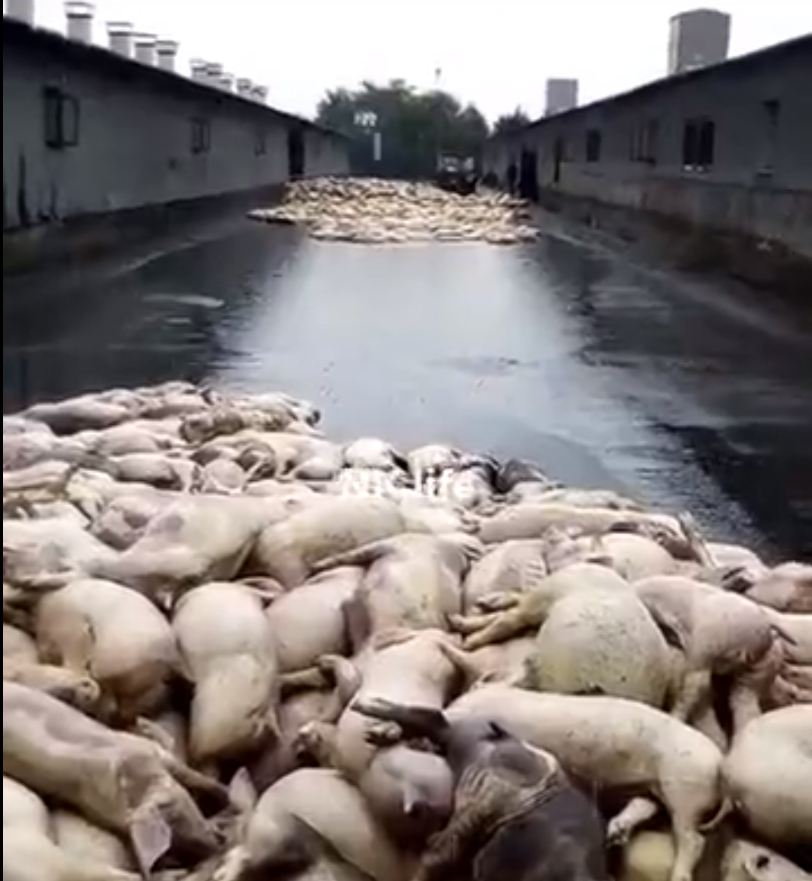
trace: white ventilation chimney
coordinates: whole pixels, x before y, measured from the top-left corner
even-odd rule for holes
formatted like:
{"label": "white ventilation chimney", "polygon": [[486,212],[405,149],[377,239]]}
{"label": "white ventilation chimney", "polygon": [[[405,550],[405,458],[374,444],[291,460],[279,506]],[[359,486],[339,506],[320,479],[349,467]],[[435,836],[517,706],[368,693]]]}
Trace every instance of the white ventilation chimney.
{"label": "white ventilation chimney", "polygon": [[31,25],[35,25],[35,4],[34,0],[8,0],[7,5],[7,16],[18,21]]}
{"label": "white ventilation chimney", "polygon": [[219,80],[219,85],[222,90],[228,92],[233,92],[234,90],[235,78],[233,74],[227,72],[222,74]]}
{"label": "white ventilation chimney", "polygon": [[244,78],[238,79],[236,84],[237,94],[241,97],[249,99],[253,98],[253,83],[250,79]]}
{"label": "white ventilation chimney", "polygon": [[132,24],[125,22],[108,22],[107,27],[109,49],[115,53],[130,58],[133,56],[133,28]]}
{"label": "white ventilation chimney", "polygon": [[156,45],[157,41],[155,35],[145,34],[139,34],[135,36],[135,56],[136,60],[143,64],[153,66],[157,63]]}
{"label": "white ventilation chimney", "polygon": [[220,81],[223,74],[223,66],[218,63],[212,63],[210,62],[207,67],[206,80],[207,85],[216,88],[220,88]]}
{"label": "white ventilation chimney", "polygon": [[253,89],[253,94],[254,100],[260,103],[264,104],[267,102],[268,94],[268,87],[260,85],[256,85]]}
{"label": "white ventilation chimney", "polygon": [[172,72],[176,71],[176,63],[179,50],[179,44],[175,41],[167,39],[162,39],[157,41],[156,48],[158,65],[161,69]]}
{"label": "white ventilation chimney", "polygon": [[75,41],[90,44],[93,40],[93,25],[95,9],[91,3],[78,0],[70,0],[65,5],[65,9],[67,21],[67,34],[68,38]]}
{"label": "white ventilation chimney", "polygon": [[208,83],[208,70],[209,66],[208,62],[202,59],[192,59],[190,62],[190,72],[192,80],[201,83]]}

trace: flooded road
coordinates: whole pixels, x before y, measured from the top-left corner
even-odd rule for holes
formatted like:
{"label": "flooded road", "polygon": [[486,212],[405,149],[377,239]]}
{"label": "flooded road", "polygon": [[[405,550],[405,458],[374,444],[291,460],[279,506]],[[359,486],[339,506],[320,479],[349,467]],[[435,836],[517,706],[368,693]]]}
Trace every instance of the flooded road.
{"label": "flooded road", "polygon": [[689,281],[635,266],[613,248],[558,233],[531,247],[502,249],[480,245],[369,247],[303,241],[296,231],[236,222],[103,265],[68,271],[38,283],[4,283],[4,410],[89,389],[182,377],[250,391],[280,389],[312,399],[324,408],[327,433],[340,438],[374,433],[406,446],[443,439],[473,450],[533,458],[566,483],[620,487],[669,508],[690,508],[722,538],[739,540],[779,556],[809,556],[812,534],[812,322],[758,294]]}

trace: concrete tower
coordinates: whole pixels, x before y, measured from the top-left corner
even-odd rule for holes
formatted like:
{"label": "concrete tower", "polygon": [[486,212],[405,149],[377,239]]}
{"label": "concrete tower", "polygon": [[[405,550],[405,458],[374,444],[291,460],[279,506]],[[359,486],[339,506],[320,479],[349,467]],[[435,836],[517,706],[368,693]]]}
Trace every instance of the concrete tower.
{"label": "concrete tower", "polygon": [[577,107],[579,98],[579,81],[575,79],[552,78],[546,81],[546,92],[545,115],[551,115],[564,112]]}
{"label": "concrete tower", "polygon": [[668,53],[668,74],[673,75],[694,69],[724,62],[728,57],[730,43],[731,21],[730,15],[713,9],[694,9],[674,16],[670,21]]}

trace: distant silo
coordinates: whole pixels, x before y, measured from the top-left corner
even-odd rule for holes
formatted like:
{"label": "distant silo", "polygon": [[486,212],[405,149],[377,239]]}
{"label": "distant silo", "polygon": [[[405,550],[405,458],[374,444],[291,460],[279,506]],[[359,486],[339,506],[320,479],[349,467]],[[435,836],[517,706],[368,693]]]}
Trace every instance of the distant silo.
{"label": "distant silo", "polygon": [[545,115],[551,115],[567,111],[578,106],[579,94],[579,83],[578,79],[552,78],[547,80],[546,87]]}
{"label": "distant silo", "polygon": [[25,23],[31,25],[35,25],[35,4],[34,0],[8,0],[6,13],[8,17]]}

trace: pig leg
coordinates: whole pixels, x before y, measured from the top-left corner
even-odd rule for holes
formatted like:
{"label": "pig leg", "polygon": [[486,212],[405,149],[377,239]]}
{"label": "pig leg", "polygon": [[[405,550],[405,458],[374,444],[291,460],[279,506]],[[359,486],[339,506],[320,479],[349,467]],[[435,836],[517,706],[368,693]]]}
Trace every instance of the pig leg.
{"label": "pig leg", "polygon": [[475,856],[481,843],[483,833],[490,828],[497,818],[492,799],[471,797],[462,804],[458,802],[456,810],[448,824],[442,831],[432,838],[422,857],[421,864],[412,881],[445,881],[449,876],[456,877]]}
{"label": "pig leg", "polygon": [[676,697],[670,714],[680,720],[686,722],[694,715],[698,707],[709,704],[712,687],[712,675],[710,669],[688,669]]}
{"label": "pig leg", "polygon": [[362,598],[356,595],[344,601],[341,606],[347,635],[354,654],[358,654],[364,647],[371,635],[371,625],[367,609]]}
{"label": "pig leg", "polygon": [[464,615],[448,615],[448,622],[451,629],[455,632],[467,636],[483,630],[495,622],[500,616],[500,612],[493,612],[486,614],[462,616]]}
{"label": "pig leg", "polygon": [[164,765],[171,776],[186,790],[200,799],[209,799],[213,805],[221,809],[227,808],[231,802],[228,788],[215,779],[199,772],[180,761],[171,753],[162,751],[161,756]]}
{"label": "pig leg", "polygon": [[348,552],[331,556],[320,561],[313,567],[314,575],[323,572],[342,567],[367,567],[378,561],[384,556],[394,550],[394,546],[391,540],[383,539]]}
{"label": "pig leg", "polygon": [[352,662],[345,658],[335,655],[325,655],[318,659],[317,666],[322,674],[334,681],[337,696],[342,705],[342,710],[352,700],[360,689],[363,679],[359,670]]}
{"label": "pig leg", "polygon": [[625,846],[630,840],[633,834],[641,827],[657,816],[661,809],[660,805],[652,799],[645,797],[638,797],[630,801],[626,808],[613,818],[608,825],[607,832],[607,842],[612,846]]}
{"label": "pig leg", "polygon": [[737,681],[732,686],[729,700],[733,723],[733,732],[734,736],[744,729],[749,723],[762,715],[760,695],[746,683]]}
{"label": "pig leg", "polygon": [[158,724],[151,720],[145,717],[139,717],[132,726],[133,733],[148,740],[152,740],[168,753],[174,754],[176,746],[171,735]]}
{"label": "pig leg", "polygon": [[467,680],[478,680],[480,677],[479,669],[471,660],[467,653],[454,645],[444,640],[438,641],[438,647],[445,656]]}
{"label": "pig leg", "polygon": [[[675,858],[669,881],[693,881],[699,863],[705,849],[705,835],[716,829],[732,810],[732,804],[726,799],[720,801],[719,768],[708,765],[702,773],[699,769],[688,778],[677,762],[669,774],[664,775],[660,781],[658,794],[670,815],[672,832],[675,849]],[[716,809],[716,814],[709,822],[703,822],[708,813]]]}
{"label": "pig leg", "polygon": [[294,738],[292,746],[295,755],[299,760],[310,759],[316,762],[321,768],[334,768],[335,744],[337,730],[335,725],[318,722],[310,722],[303,726]]}
{"label": "pig leg", "polygon": [[750,722],[762,715],[762,701],[767,702],[771,691],[784,665],[784,650],[780,639],[772,639],[769,648],[758,656],[747,658],[750,662],[749,668],[735,677],[730,693],[729,700],[733,723],[734,735],[740,731]]}
{"label": "pig leg", "polygon": [[248,850],[244,845],[238,845],[227,852],[223,859],[221,864],[215,871],[213,877],[213,881],[241,881],[245,876],[250,866],[250,860]]}
{"label": "pig leg", "polygon": [[317,667],[312,667],[304,670],[281,674],[279,677],[279,685],[282,696],[285,697],[294,692],[303,690],[314,689],[319,690],[324,688],[326,684],[324,675],[321,669]]}
{"label": "pig leg", "polygon": [[800,695],[805,695],[804,702],[812,702],[812,666],[795,665],[787,664],[783,666],[779,676],[783,683],[790,687],[795,689]]}
{"label": "pig leg", "polygon": [[702,858],[705,846],[704,836],[696,829],[678,822],[676,818],[673,818],[673,832],[675,847],[675,858],[670,877],[670,881],[694,881],[696,869]]}
{"label": "pig leg", "polygon": [[718,746],[722,752],[726,752],[729,748],[729,739],[721,725],[714,707],[709,705],[699,710],[693,719],[693,727],[704,734]]}
{"label": "pig leg", "polygon": [[464,648],[468,651],[473,651],[488,645],[504,642],[509,640],[521,633],[533,628],[533,622],[529,620],[525,610],[521,605],[502,613],[497,613],[495,619],[482,629],[467,636],[464,642]]}
{"label": "pig leg", "polygon": [[513,608],[518,605],[521,599],[521,594],[517,593],[497,593],[484,596],[476,602],[475,607],[478,612],[486,613],[490,613],[506,611]]}

